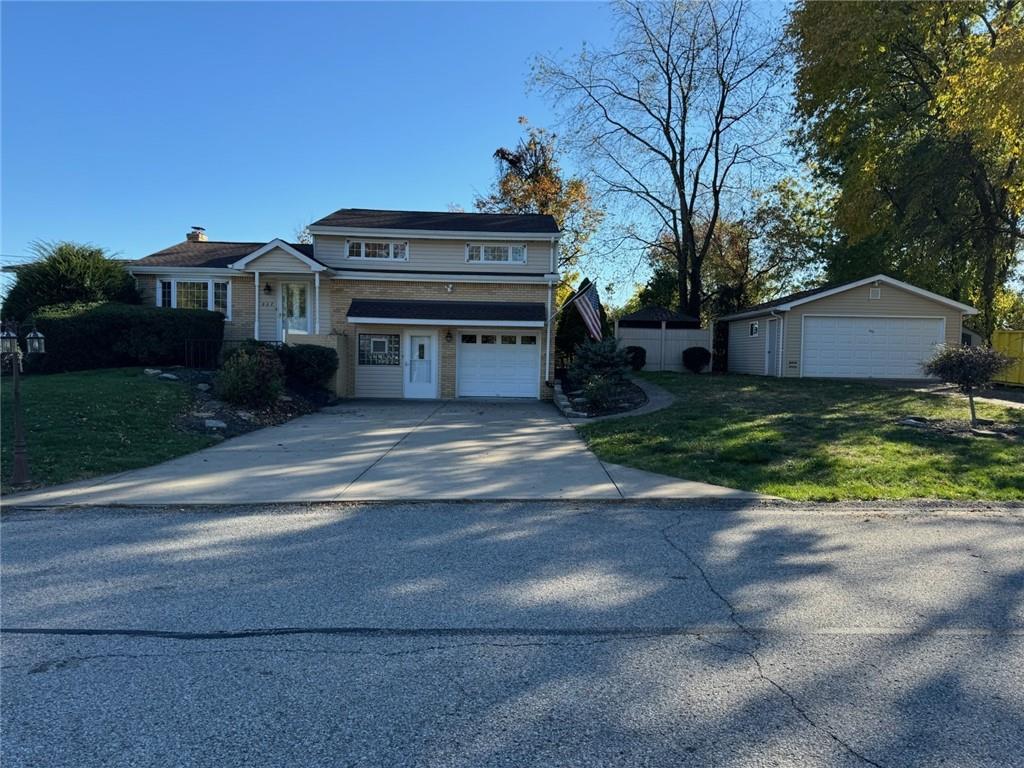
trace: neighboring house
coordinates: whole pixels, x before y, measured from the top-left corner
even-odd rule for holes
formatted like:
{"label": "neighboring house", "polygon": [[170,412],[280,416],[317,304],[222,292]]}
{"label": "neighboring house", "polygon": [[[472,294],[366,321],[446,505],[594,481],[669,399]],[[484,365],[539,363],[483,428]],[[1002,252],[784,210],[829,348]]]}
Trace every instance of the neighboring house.
{"label": "neighboring house", "polygon": [[202,228],[194,228],[185,241],[126,265],[148,301],[160,306],[205,308],[225,313],[225,339],[315,344],[337,348],[341,362],[337,387],[339,396],[446,399],[469,396],[550,398],[553,288],[557,282],[556,254],[560,232],[552,216],[420,212],[341,209],[311,224],[313,243],[209,241]]}
{"label": "neighboring house", "polygon": [[711,351],[712,344],[710,330],[701,328],[699,319],[663,307],[649,306],[618,318],[615,323],[615,334],[621,345],[643,347],[646,352],[645,371],[683,371],[682,354],[685,349],[696,346],[703,347]]}
{"label": "neighboring house", "polygon": [[921,366],[939,345],[961,345],[964,315],[977,315],[977,309],[884,275],[877,275],[848,283],[800,292],[720,318],[717,322],[728,322],[728,371],[738,373],[792,377],[916,379],[925,378]]}

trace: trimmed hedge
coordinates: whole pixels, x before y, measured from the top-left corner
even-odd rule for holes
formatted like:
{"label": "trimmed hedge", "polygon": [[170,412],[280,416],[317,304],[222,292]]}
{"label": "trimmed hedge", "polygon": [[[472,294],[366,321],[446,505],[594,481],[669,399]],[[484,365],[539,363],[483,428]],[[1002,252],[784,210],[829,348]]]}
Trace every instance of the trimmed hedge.
{"label": "trimmed hedge", "polygon": [[628,364],[633,371],[640,371],[646,366],[646,348],[638,346],[626,346],[625,353]]}
{"label": "trimmed hedge", "polygon": [[279,352],[289,384],[300,388],[325,389],[339,367],[339,360],[336,350],[328,347],[306,344],[283,345]]}
{"label": "trimmed hedge", "polygon": [[712,355],[710,351],[703,347],[696,346],[685,349],[682,354],[682,360],[684,368],[696,374],[701,373],[711,361]]}
{"label": "trimmed hedge", "polygon": [[224,317],[220,313],[203,310],[176,309],[114,303],[60,305],[41,308],[31,315],[46,340],[46,354],[31,356],[26,360],[33,371],[52,372],[139,365],[173,365],[187,363],[188,341],[201,341],[207,353],[217,354],[223,339]]}
{"label": "trimmed hedge", "polygon": [[235,350],[225,362],[215,378],[215,391],[220,398],[230,403],[257,408],[268,407],[274,404],[284,389],[284,370],[277,352],[272,348],[249,345]]}

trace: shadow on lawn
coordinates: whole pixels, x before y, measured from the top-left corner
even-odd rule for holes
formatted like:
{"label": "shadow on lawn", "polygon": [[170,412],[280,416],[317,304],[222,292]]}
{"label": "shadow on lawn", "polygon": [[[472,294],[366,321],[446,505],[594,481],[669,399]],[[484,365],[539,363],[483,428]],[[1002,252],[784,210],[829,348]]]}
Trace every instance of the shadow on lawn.
{"label": "shadow on lawn", "polygon": [[[213,734],[241,748],[286,734],[298,723],[337,710],[337,726],[319,735],[338,756],[360,741],[367,764],[507,764],[551,765],[566,759],[559,745],[568,739],[577,758],[624,765],[792,760],[794,751],[819,764],[905,765],[938,762],[973,766],[992,759],[985,746],[1024,728],[1019,702],[996,698],[974,666],[982,653],[999,662],[1012,640],[984,634],[950,641],[943,654],[916,661],[939,629],[1019,627],[1024,571],[987,572],[972,555],[995,558],[1020,525],[997,518],[963,522],[972,552],[942,544],[923,549],[917,562],[891,560],[860,542],[855,526],[817,526],[758,513],[742,503],[703,511],[659,505],[511,504],[358,505],[314,508],[313,514],[254,515],[245,509],[172,514],[156,512],[16,514],[6,518],[4,626],[113,626],[184,631],[286,627],[380,628],[379,636],[350,636],[342,654],[309,657],[303,668],[311,684],[328,665],[345,669],[345,688],[291,697],[287,713],[260,688],[232,680],[242,660],[273,669],[274,652],[249,639],[213,681],[179,664],[168,673],[189,676],[190,699],[174,702],[186,711],[210,695],[223,706],[195,719],[196,730],[175,737],[196,750]],[[857,626],[849,604],[866,606],[896,627],[917,630],[892,638],[870,632],[819,636],[779,631],[802,621],[818,628]],[[951,600],[937,607],[911,588],[922,576],[949,581]],[[67,674],[68,685],[89,679],[98,700],[116,699],[117,679],[71,676],[57,665],[47,674]],[[77,738],[102,739],[102,724],[74,714]],[[52,742],[70,750],[61,724],[70,713],[49,712]],[[380,697],[387,698],[391,725],[376,718]],[[123,712],[127,742],[138,713]],[[941,537],[937,520],[920,524]],[[225,700],[220,685],[241,695]],[[303,744],[291,756],[302,763]]]}

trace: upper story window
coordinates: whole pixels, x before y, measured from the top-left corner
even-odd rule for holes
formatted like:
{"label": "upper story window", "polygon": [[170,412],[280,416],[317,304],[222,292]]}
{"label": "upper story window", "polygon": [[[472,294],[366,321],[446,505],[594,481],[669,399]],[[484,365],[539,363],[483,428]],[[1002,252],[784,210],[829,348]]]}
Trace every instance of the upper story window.
{"label": "upper story window", "polygon": [[158,278],[156,288],[156,305],[164,307],[194,309],[204,309],[223,313],[227,321],[231,319],[230,280],[198,278]]}
{"label": "upper story window", "polygon": [[527,260],[527,250],[525,244],[516,244],[500,243],[496,244],[478,243],[466,243],[466,263],[502,263],[525,264]]}
{"label": "upper story window", "polygon": [[408,243],[403,241],[376,241],[348,240],[346,254],[348,259],[397,260],[408,260]]}

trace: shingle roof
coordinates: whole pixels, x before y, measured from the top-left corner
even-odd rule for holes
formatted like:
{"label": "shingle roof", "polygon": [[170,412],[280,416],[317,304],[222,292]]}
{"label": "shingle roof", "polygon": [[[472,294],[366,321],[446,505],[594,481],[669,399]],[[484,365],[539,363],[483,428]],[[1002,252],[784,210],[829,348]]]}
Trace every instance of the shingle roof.
{"label": "shingle roof", "polygon": [[699,323],[699,319],[673,310],[658,306],[649,306],[623,316],[619,320],[620,325],[631,322],[654,322],[659,323],[663,321],[685,323]]}
{"label": "shingle roof", "polygon": [[352,300],[347,316],[357,318],[390,318],[397,319],[477,321],[540,322],[545,321],[545,304],[539,303],[412,300],[394,300],[358,299]]}
{"label": "shingle roof", "polygon": [[[126,266],[153,266],[196,267],[210,268],[225,267],[264,246],[266,242],[191,241],[187,240],[140,259],[127,262]],[[289,245],[310,258],[313,258],[313,244],[299,244],[289,243]]]}
{"label": "shingle roof", "polygon": [[560,230],[552,216],[543,214],[503,214],[448,212],[395,211],[349,208],[343,208],[314,222],[312,226],[325,226],[355,228],[462,232],[559,234]]}

